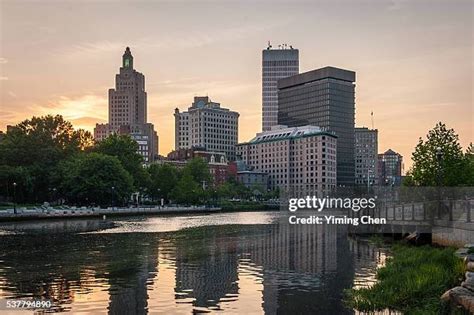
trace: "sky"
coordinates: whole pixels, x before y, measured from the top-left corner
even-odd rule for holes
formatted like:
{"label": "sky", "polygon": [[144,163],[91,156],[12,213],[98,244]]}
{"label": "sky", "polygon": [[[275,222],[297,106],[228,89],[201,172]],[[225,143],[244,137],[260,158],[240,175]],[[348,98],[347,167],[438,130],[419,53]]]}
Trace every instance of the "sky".
{"label": "sky", "polygon": [[284,42],[300,50],[300,73],[329,65],[356,71],[356,126],[372,127],[370,112],[374,112],[374,126],[379,132],[379,153],[391,148],[404,156],[405,172],[411,165],[410,156],[417,143],[440,120],[458,132],[463,147],[474,141],[473,69],[474,59],[473,1],[403,0],[283,1],[46,1],[0,0],[0,131],[34,115],[61,114],[77,127],[92,130],[96,122],[106,122],[108,89],[114,87],[115,76],[121,65],[121,58],[126,46],[130,47],[134,56],[134,67],[145,75],[148,98],[148,121],[154,124],[160,137],[160,154],[165,155],[174,149],[174,108],[187,109],[196,95],[208,95],[212,100],[240,113],[239,141],[247,141],[261,130],[261,52],[270,40],[274,47]]}

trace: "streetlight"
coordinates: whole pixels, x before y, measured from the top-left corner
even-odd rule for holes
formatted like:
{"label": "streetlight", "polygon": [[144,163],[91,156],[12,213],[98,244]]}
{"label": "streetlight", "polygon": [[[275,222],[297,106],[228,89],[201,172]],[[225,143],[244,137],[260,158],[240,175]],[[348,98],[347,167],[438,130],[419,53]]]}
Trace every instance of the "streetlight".
{"label": "streetlight", "polygon": [[15,181],[13,184],[13,202],[14,210],[14,214],[17,214],[16,207],[16,188],[17,184]]}
{"label": "streetlight", "polygon": [[112,191],[112,210],[114,210],[115,196],[115,186],[113,186],[111,187]]}

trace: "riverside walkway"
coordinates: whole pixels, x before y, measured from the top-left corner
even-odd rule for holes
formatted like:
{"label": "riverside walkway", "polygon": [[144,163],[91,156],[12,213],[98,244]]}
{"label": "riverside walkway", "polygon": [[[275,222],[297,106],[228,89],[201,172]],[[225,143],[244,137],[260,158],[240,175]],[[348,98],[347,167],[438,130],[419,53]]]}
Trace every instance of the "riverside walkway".
{"label": "riverside walkway", "polygon": [[0,210],[0,221],[12,221],[17,220],[40,219],[67,218],[90,217],[98,216],[96,217],[123,215],[144,215],[167,214],[178,214],[201,213],[206,213],[217,212],[222,209],[218,207],[200,206],[178,206],[156,207],[110,207],[106,208],[94,207],[69,207],[55,208],[47,206],[42,206],[30,209],[24,208],[16,208],[16,214],[13,208],[4,210]]}

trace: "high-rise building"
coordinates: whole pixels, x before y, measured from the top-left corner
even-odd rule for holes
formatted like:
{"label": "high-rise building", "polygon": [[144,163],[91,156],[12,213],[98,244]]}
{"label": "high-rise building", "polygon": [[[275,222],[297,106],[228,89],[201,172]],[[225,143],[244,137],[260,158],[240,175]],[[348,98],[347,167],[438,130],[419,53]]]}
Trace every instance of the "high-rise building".
{"label": "high-rise building", "polygon": [[337,167],[337,186],[351,186],[355,184],[354,176],[355,172],[354,166],[355,162],[354,148],[355,106],[355,72],[331,67],[326,67],[278,80],[278,124],[285,125],[292,127],[310,125],[318,126],[325,130],[335,132],[338,138]]}
{"label": "high-rise building", "polygon": [[294,127],[274,126],[271,131],[259,132],[251,141],[237,145],[237,152],[244,162],[257,171],[268,173],[269,184],[272,189],[279,188],[294,193],[324,192],[334,188],[336,184],[336,160],[337,138],[333,133],[323,131],[319,127],[311,126]]}
{"label": "high-rise building", "polygon": [[227,158],[231,161],[235,160],[235,147],[238,141],[238,123],[239,113],[220,107],[219,103],[213,102],[206,96],[204,97],[194,97],[194,101],[187,112],[179,112],[178,108],[175,109],[175,149],[183,149],[197,147],[204,148],[209,151],[226,153]]}
{"label": "high-rise building", "polygon": [[299,51],[291,46],[283,45],[279,45],[279,49],[273,49],[270,43],[267,48],[262,51],[262,131],[269,131],[273,125],[277,125],[278,106],[277,83],[279,79],[288,77],[299,73]]}
{"label": "high-rise building", "polygon": [[378,181],[377,161],[378,159],[378,129],[369,129],[365,127],[355,128],[355,181],[356,185],[376,185]]}
{"label": "high-rise building", "polygon": [[378,163],[379,183],[380,185],[389,186],[397,186],[401,185],[402,176],[402,172],[403,158],[400,154],[390,149],[383,153],[378,155]]}
{"label": "high-rise building", "polygon": [[147,94],[145,90],[145,78],[143,74],[135,70],[133,66],[133,57],[128,46],[122,58],[122,65],[119,72],[116,76],[114,89],[109,89],[109,98],[108,113],[109,121],[105,124],[96,124],[94,131],[94,138],[99,141],[113,133],[122,134],[129,134],[133,139],[137,141],[139,148],[138,152],[142,155],[146,163],[153,161],[158,153],[158,136],[154,128],[153,124],[147,122]]}

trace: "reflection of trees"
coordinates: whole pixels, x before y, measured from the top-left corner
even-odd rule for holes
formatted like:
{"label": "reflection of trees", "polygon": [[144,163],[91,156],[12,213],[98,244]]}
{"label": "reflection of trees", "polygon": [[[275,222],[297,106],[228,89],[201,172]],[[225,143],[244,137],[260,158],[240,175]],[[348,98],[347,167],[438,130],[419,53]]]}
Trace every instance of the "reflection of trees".
{"label": "reflection of trees", "polygon": [[136,234],[65,234],[32,234],[9,236],[3,236],[0,246],[1,276],[6,283],[4,291],[10,291],[13,296],[31,295],[51,299],[64,308],[74,300],[74,292],[87,293],[88,281],[93,277],[97,279],[104,279],[104,286],[110,285],[111,300],[109,307],[111,311],[115,309],[127,310],[133,306],[134,310],[145,310],[147,301],[146,286],[147,279],[156,272],[157,260],[157,236],[142,233]]}
{"label": "reflection of trees", "polygon": [[342,305],[343,290],[350,287],[368,269],[374,268],[374,261],[378,260],[378,252],[368,245],[348,240],[346,228],[342,226],[326,225],[292,226],[283,221],[281,224],[265,225],[246,225],[208,226],[161,234],[152,233],[94,234],[45,233],[3,236],[0,245],[0,278],[5,281],[4,290],[10,291],[10,296],[20,296],[31,293],[36,297],[42,297],[55,300],[64,310],[73,301],[77,292],[86,293],[95,286],[101,285],[109,291],[108,311],[112,314],[142,314],[147,312],[149,283],[153,281],[157,272],[159,244],[161,249],[160,258],[175,262],[175,298],[178,304],[192,298],[194,306],[217,308],[223,303],[238,299],[241,290],[246,290],[245,286],[239,287],[239,271],[254,276],[257,283],[261,281],[263,288],[263,309],[267,314],[288,313],[346,314],[351,312]]}

